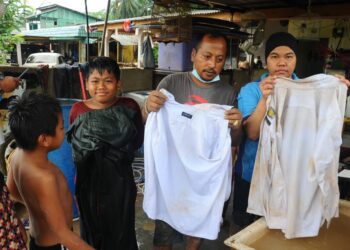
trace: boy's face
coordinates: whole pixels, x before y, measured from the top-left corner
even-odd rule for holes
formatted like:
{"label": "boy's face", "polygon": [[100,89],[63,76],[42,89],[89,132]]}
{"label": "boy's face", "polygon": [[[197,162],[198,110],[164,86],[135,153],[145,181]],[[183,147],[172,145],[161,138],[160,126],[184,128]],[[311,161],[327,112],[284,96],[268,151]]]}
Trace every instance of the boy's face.
{"label": "boy's face", "polygon": [[95,70],[91,72],[87,81],[87,89],[92,99],[97,102],[102,104],[106,104],[113,103],[115,100],[118,90],[120,86],[120,81],[117,80],[115,75],[113,73],[109,73],[106,69],[102,75],[96,70]]}
{"label": "boy's face", "polygon": [[64,125],[62,113],[61,112],[58,116],[58,123],[55,130],[55,134],[52,138],[52,142],[51,145],[52,149],[56,149],[60,147],[64,139],[65,134],[64,129]]}

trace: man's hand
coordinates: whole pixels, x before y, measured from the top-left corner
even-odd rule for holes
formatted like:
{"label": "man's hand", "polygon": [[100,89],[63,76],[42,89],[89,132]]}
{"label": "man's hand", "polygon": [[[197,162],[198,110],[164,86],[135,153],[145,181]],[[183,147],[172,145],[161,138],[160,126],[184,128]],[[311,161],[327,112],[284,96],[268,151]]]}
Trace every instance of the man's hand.
{"label": "man's hand", "polygon": [[164,103],[166,102],[167,98],[164,94],[159,91],[155,90],[157,91],[152,91],[148,97],[146,102],[145,103],[145,107],[144,107],[147,113],[152,112],[158,112],[161,107],[163,107]]}
{"label": "man's hand", "polygon": [[336,74],[335,77],[337,77],[342,83],[346,84],[347,87],[350,87],[350,81],[345,78],[344,76]]}
{"label": "man's hand", "polygon": [[11,76],[7,76],[2,80],[0,80],[0,89],[5,92],[10,92],[17,88],[19,84],[19,79]]}
{"label": "man's hand", "polygon": [[225,117],[224,118],[229,121],[229,127],[232,128],[237,129],[241,127],[242,121],[242,115],[240,111],[238,109],[234,108],[229,110],[228,109],[225,113]]}
{"label": "man's hand", "polygon": [[263,79],[259,85],[259,87],[262,93],[264,99],[266,100],[269,95],[273,93],[275,82],[276,84],[276,76],[269,76],[264,79]]}

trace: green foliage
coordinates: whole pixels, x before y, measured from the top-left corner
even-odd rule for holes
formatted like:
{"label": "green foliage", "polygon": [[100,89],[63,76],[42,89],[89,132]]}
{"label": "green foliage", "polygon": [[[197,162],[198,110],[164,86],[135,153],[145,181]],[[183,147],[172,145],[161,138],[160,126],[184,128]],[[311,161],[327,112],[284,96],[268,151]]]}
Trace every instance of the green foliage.
{"label": "green foliage", "polygon": [[25,20],[25,16],[33,12],[32,8],[24,4],[23,4],[21,0],[0,0],[0,6],[3,11],[2,15],[0,15],[0,63],[4,63],[6,59],[6,54],[11,52],[14,48],[15,44],[23,40],[21,36],[17,35],[13,35],[13,31],[19,31],[21,27],[23,27]]}
{"label": "green foliage", "polygon": [[123,19],[142,16],[149,15],[151,14],[152,4],[153,6],[153,1],[151,0],[112,0],[111,3],[110,14],[110,18],[108,19]]}
{"label": "green foliage", "polygon": [[89,15],[100,19],[104,20],[106,15],[106,10],[102,10],[95,12],[90,12],[89,10]]}
{"label": "green foliage", "polygon": [[152,50],[155,61],[155,64],[158,65],[158,60],[159,48],[158,44],[154,44],[154,48]]}

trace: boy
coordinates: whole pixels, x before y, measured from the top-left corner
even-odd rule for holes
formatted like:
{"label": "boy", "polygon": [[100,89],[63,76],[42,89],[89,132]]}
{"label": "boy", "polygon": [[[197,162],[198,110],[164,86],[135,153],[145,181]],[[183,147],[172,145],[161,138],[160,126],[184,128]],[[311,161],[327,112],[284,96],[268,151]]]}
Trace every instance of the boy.
{"label": "boy", "polygon": [[81,230],[83,239],[98,249],[105,250],[115,249],[130,250],[138,249],[135,230],[135,211],[136,189],[131,164],[134,157],[134,151],[142,145],[144,128],[140,108],[133,99],[116,96],[121,87],[119,66],[113,59],[106,57],[98,57],[89,64],[86,86],[91,98],[85,101],[73,104],[70,114],[70,120],[71,126],[67,134],[68,142],[72,143],[73,158],[77,168],[76,193],[81,217]]}
{"label": "boy", "polygon": [[17,148],[13,154],[10,164],[7,183],[11,194],[14,199],[25,204],[29,212],[30,224],[30,249],[62,249],[69,248],[70,250],[93,249],[71,231],[72,225],[72,198],[68,188],[67,182],[61,171],[53,164],[49,161],[47,156],[50,151],[59,148],[64,138],[63,120],[60,106],[58,101],[46,95],[32,93],[20,99],[19,98],[11,102],[9,120],[9,126],[17,144]]}

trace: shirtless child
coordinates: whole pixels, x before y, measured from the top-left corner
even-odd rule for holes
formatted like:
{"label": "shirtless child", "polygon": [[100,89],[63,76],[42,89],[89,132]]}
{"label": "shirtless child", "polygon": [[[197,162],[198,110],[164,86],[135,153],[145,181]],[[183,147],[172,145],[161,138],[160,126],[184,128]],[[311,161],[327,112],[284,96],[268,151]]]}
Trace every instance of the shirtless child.
{"label": "shirtless child", "polygon": [[59,148],[64,139],[63,119],[59,102],[53,98],[42,94],[32,93],[12,102],[10,108],[9,124],[11,131],[15,138],[17,144],[17,148],[14,153],[11,160],[7,184],[13,199],[20,202],[24,203],[28,210],[30,222],[30,249],[65,249],[64,247],[74,250],[93,249],[71,230],[73,213],[72,208],[72,198],[65,178],[61,171],[52,163],[48,159],[48,153],[53,150]]}

